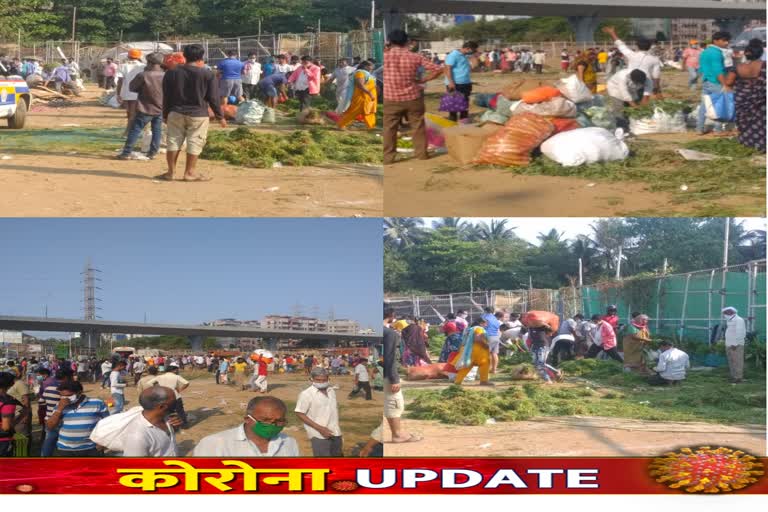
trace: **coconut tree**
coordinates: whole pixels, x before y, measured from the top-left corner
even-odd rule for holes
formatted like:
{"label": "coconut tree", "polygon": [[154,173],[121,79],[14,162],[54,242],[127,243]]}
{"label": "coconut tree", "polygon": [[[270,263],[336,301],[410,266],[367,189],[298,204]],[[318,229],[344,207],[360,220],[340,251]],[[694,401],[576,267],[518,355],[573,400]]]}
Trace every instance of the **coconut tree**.
{"label": "coconut tree", "polygon": [[422,218],[394,217],[394,218],[384,218],[384,243],[391,248],[401,250],[411,246],[418,242],[422,237],[424,233],[423,228],[424,222]]}

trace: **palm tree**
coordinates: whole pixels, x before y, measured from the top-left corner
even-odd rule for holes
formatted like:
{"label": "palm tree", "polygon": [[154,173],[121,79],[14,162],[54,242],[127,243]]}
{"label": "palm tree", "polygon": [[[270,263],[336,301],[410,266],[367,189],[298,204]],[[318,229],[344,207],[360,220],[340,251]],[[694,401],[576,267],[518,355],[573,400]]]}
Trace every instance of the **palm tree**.
{"label": "palm tree", "polygon": [[553,227],[547,234],[541,232],[537,235],[537,239],[543,244],[550,242],[559,243],[563,241],[562,238],[564,234],[559,232]]}
{"label": "palm tree", "polygon": [[744,233],[738,240],[738,250],[746,260],[754,260],[766,258],[766,230],[751,230]]}
{"label": "palm tree", "polygon": [[467,223],[464,220],[463,222],[461,217],[443,217],[438,220],[432,222],[432,228],[436,230],[443,228],[452,228],[457,230],[457,232],[462,230]]}
{"label": "palm tree", "polygon": [[490,225],[483,222],[479,226],[481,234],[481,239],[488,242],[506,240],[510,240],[516,238],[514,231],[517,227],[507,227],[507,219],[498,220],[494,219],[491,219]]}
{"label": "palm tree", "polygon": [[384,218],[384,243],[388,246],[395,249],[404,249],[418,242],[424,234],[423,229],[424,221],[420,218]]}
{"label": "palm tree", "polygon": [[483,229],[481,224],[474,224],[470,222],[465,222],[463,231],[462,232],[462,238],[467,241],[479,241],[483,239]]}

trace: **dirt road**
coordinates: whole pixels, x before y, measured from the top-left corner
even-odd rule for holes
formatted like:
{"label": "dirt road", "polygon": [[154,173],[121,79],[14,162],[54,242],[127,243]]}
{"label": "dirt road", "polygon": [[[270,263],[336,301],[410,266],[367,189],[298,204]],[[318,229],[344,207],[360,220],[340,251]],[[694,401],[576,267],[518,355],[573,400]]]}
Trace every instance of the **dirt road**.
{"label": "dirt road", "polygon": [[[619,180],[620,176],[592,178],[580,178],[577,170],[572,177],[538,174],[523,175],[510,168],[484,168],[462,167],[447,155],[436,155],[424,162],[401,154],[399,162],[385,167],[385,215],[390,216],[553,216],[634,216],[733,215],[754,216],[764,215],[765,157],[749,163],[755,167],[741,185],[725,192],[717,192],[724,176],[716,176],[718,169],[714,165],[706,169],[706,176],[688,175],[683,182],[677,173],[686,160],[672,154],[681,144],[698,138],[691,130],[684,134],[649,135],[635,138],[673,155],[668,162],[649,164],[647,169],[641,169],[642,180]],[[694,101],[696,95],[686,88],[687,73],[665,70],[662,81],[666,98]],[[477,73],[473,75],[474,93],[494,93],[520,74]],[[443,89],[442,80],[430,82],[426,92],[427,112],[442,116],[438,111],[439,99]],[[557,73],[544,73],[540,79],[552,81],[564,75]],[[472,104],[470,114],[476,114],[486,110]]]}
{"label": "dirt road", "polygon": [[405,429],[424,436],[421,442],[399,444],[385,443],[385,456],[392,457],[439,456],[448,457],[588,456],[654,456],[680,447],[706,445],[736,447],[758,456],[766,453],[766,426],[749,425],[739,426],[726,426],[703,423],[689,423],[655,422],[627,419],[571,416],[538,418],[533,420],[477,426],[447,425],[432,421],[404,420]]}
{"label": "dirt road", "polygon": [[[107,216],[142,217],[159,216],[182,217],[266,217],[381,216],[383,206],[383,181],[381,168],[369,166],[287,167],[268,169],[244,168],[216,161],[200,160],[198,170],[214,178],[206,183],[166,182],[152,179],[166,170],[163,154],[153,161],[118,161],[113,159],[123,142],[124,112],[100,105],[96,100],[100,93],[92,85],[75,106],[51,108],[39,103],[29,114],[27,127],[19,132],[0,127],[0,217],[96,217]],[[181,179],[182,155],[177,176]]]}

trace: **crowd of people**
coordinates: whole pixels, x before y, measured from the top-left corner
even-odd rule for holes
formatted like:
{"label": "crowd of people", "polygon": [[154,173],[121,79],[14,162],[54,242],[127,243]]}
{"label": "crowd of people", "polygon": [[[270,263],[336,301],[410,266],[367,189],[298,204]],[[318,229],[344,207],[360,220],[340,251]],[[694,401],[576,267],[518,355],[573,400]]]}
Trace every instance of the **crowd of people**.
{"label": "crowd of people", "polygon": [[36,57],[10,58],[3,54],[0,58],[0,75],[9,76],[20,76],[25,79],[30,86],[39,85],[52,88],[61,94],[66,88],[78,95],[82,89],[82,79],[80,67],[76,60],[72,58],[63,58],[56,62],[46,63]]}
{"label": "crowd of people", "polygon": [[[371,401],[371,380],[376,389],[383,390],[381,361],[371,362],[362,356],[300,354],[270,357],[260,353],[251,358],[208,355],[114,357],[102,360],[83,357],[76,361],[49,359],[22,358],[20,362],[8,361],[0,370],[0,456],[29,456],[32,444],[33,408],[37,406],[37,419],[40,425],[39,456],[86,457],[99,456],[108,451],[113,455],[160,457],[178,456],[175,438],[178,429],[190,427],[181,394],[190,386],[190,381],[180,375],[180,369],[214,372],[217,385],[230,381],[244,389],[268,393],[266,376],[271,372],[303,372],[312,384],[299,393],[294,412],[305,428],[314,456],[344,456],[335,388],[330,381],[334,376],[354,374],[354,385],[350,398],[362,394]],[[248,402],[243,423],[232,429],[202,438],[193,451],[192,456],[300,456],[297,441],[281,432],[286,423],[287,408],[284,402],[274,396],[258,396]],[[380,427],[360,451],[360,456],[381,456]],[[89,396],[85,391],[83,383],[100,383],[102,389],[109,388],[110,400]],[[125,411],[125,390],[135,386],[139,406]]]}
{"label": "crowd of people", "polygon": [[[608,306],[605,315],[592,315],[588,320],[581,313],[566,318],[555,327],[550,326],[553,322],[530,320],[527,326],[522,323],[520,314],[477,306],[479,315],[470,323],[466,309],[447,314],[438,329],[445,337],[442,347],[429,347],[429,324],[422,318],[408,317],[391,320],[388,325],[397,335],[400,361],[404,367],[430,366],[434,363],[448,363],[439,370],[457,384],[462,384],[468,378],[474,380],[476,374],[480,385],[493,386],[492,376],[497,373],[500,351],[527,352],[538,375],[545,384],[551,384],[563,378],[559,368],[564,361],[586,358],[613,359],[623,366],[624,371],[646,376],[650,385],[678,384],[685,379],[690,365],[689,356],[667,340],[660,342],[657,352],[651,350],[651,338],[648,327],[649,315],[633,311],[629,325],[620,324],[616,306]],[[725,324],[725,346],[732,383],[741,383],[743,378],[743,352],[746,336],[745,322],[732,306],[722,310]],[[435,358],[430,355],[430,351],[440,355]]]}

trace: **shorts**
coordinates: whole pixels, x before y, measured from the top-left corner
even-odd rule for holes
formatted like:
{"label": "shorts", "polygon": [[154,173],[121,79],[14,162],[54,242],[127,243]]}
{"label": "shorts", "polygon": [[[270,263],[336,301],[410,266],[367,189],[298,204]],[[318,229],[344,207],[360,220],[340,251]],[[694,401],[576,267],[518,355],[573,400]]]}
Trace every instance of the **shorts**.
{"label": "shorts", "polygon": [[208,117],[192,117],[175,112],[171,112],[168,117],[167,122],[167,151],[179,151],[186,139],[187,147],[187,154],[192,155],[200,155],[206,142],[209,123]]}
{"label": "shorts", "polygon": [[500,336],[487,336],[489,348],[491,354],[498,354],[499,352],[500,344],[501,340]]}
{"label": "shorts", "polygon": [[401,390],[396,393],[389,392],[390,386],[389,382],[385,380],[384,414],[385,418],[392,419],[401,417],[404,411],[404,398]]}
{"label": "shorts", "polygon": [[242,79],[222,79],[220,83],[219,97],[224,97],[235,96],[237,99],[243,96]]}
{"label": "shorts", "polygon": [[277,89],[274,85],[270,84],[267,84],[260,86],[260,89],[265,96],[268,97],[277,97],[278,93]]}

